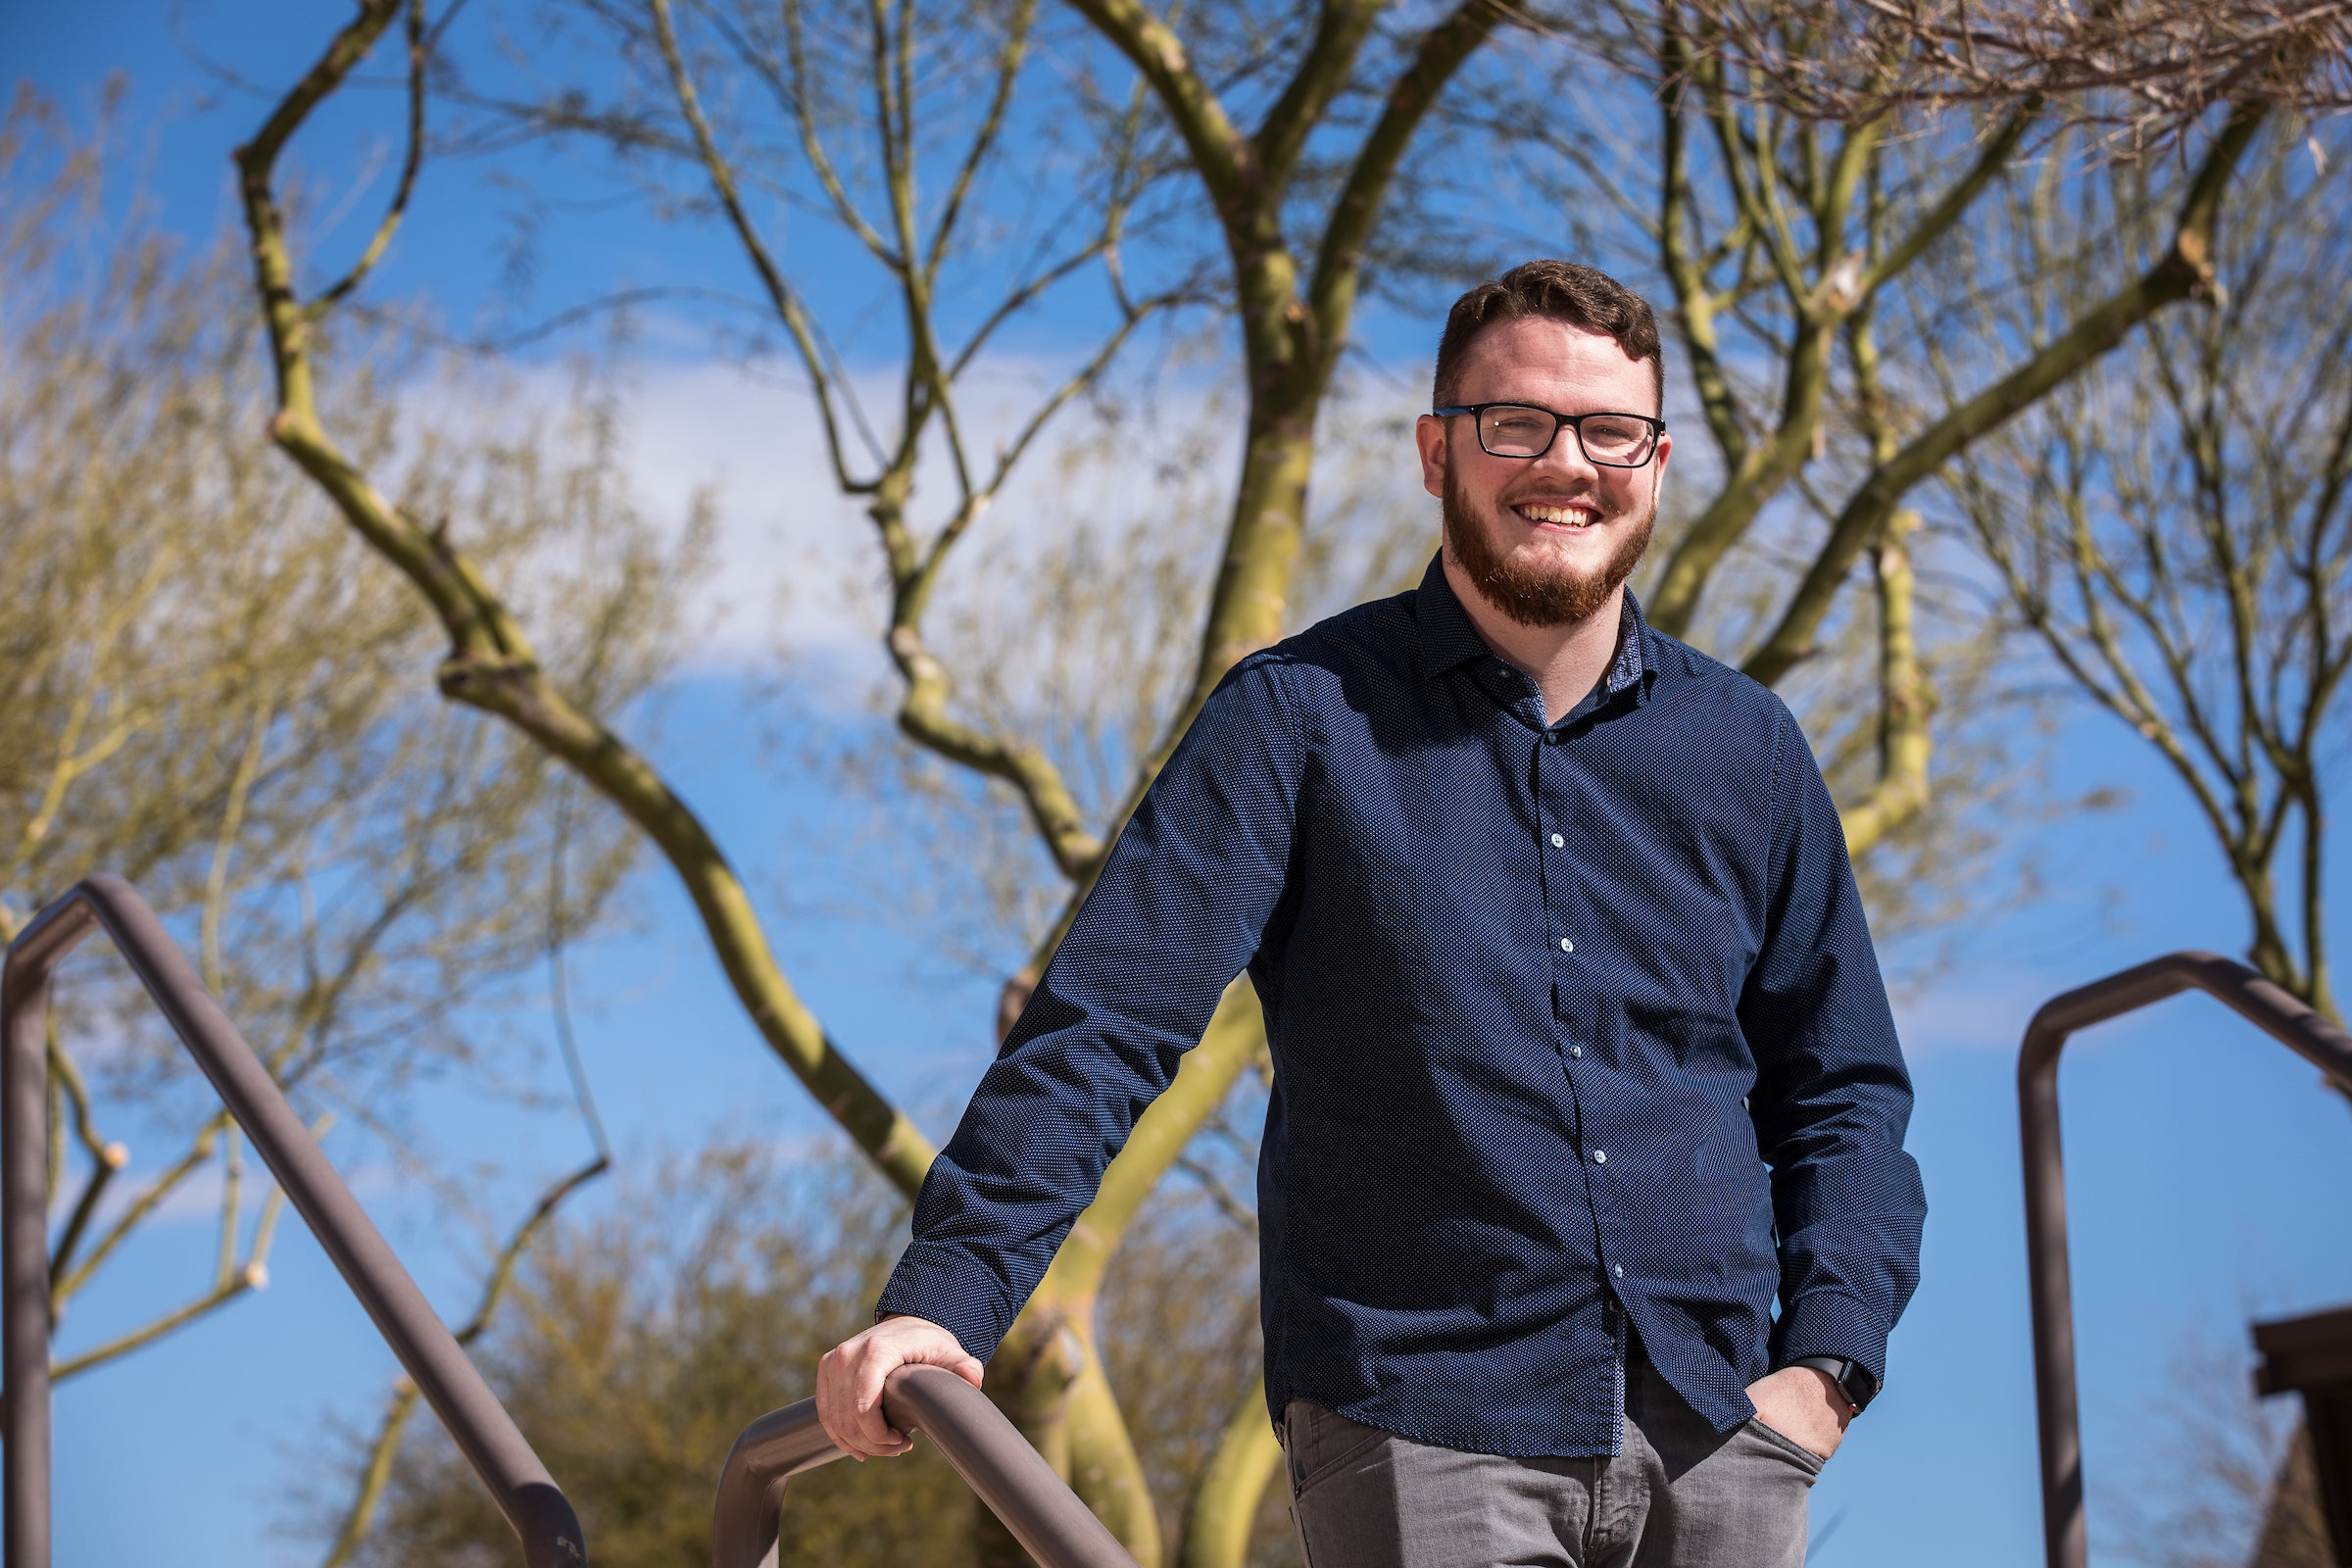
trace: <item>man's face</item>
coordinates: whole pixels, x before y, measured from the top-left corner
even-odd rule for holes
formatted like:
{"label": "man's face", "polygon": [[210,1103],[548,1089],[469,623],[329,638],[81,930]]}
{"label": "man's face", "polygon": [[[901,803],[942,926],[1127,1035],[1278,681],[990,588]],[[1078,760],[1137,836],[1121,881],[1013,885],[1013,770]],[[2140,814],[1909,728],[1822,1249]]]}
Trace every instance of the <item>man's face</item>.
{"label": "man's face", "polygon": [[[1564,427],[1545,454],[1533,460],[1485,454],[1470,416],[1421,416],[1416,431],[1426,489],[1442,501],[1447,553],[1487,599],[1512,619],[1529,626],[1557,626],[1585,619],[1600,609],[1638,564],[1651,533],[1672,438],[1661,434],[1649,463],[1639,469],[1596,466],[1586,460],[1573,432]],[[1607,335],[1549,318],[1523,318],[1491,324],[1471,343],[1452,402],[1459,404],[1526,403],[1566,415],[1605,412],[1648,414],[1656,403],[1650,368],[1631,358]]]}

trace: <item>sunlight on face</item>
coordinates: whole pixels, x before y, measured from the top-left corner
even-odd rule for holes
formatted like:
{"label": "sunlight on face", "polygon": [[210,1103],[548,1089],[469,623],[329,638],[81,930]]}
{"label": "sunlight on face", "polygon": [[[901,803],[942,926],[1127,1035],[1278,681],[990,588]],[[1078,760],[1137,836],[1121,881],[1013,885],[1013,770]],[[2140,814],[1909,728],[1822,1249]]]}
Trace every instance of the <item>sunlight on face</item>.
{"label": "sunlight on face", "polygon": [[[1650,536],[1672,438],[1661,435],[1649,463],[1636,469],[1589,463],[1572,432],[1564,427],[1544,456],[1532,459],[1492,456],[1483,450],[1469,416],[1422,416],[1416,431],[1426,488],[1443,502],[1447,549],[1480,592],[1510,617],[1528,625],[1558,625],[1586,618],[1601,608],[1638,564]],[[1470,344],[1451,401],[1458,404],[1525,403],[1565,415],[1652,412],[1657,401],[1651,369],[1601,333],[1550,318],[1521,318],[1491,325]]]}

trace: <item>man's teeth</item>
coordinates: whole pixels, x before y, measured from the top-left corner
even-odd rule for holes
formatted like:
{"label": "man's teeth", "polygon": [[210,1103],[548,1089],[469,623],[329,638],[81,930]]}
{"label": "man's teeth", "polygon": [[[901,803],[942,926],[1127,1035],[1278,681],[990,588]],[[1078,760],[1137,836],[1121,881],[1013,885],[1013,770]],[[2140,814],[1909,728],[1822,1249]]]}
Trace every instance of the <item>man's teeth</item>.
{"label": "man's teeth", "polygon": [[1596,520],[1596,514],[1583,508],[1529,504],[1524,504],[1515,508],[1521,514],[1535,521],[1556,524],[1585,525]]}

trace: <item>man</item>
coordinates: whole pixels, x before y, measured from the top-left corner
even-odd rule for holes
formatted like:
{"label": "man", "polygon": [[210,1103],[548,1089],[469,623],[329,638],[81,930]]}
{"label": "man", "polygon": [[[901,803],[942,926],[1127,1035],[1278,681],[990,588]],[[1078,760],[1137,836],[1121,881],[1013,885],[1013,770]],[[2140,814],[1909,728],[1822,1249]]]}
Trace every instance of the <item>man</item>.
{"label": "man", "polygon": [[1659,336],[1646,304],[1592,269],[1541,260],[1470,291],[1450,311],[1418,443],[1425,486],[1442,500],[1445,544],[1416,591],[1351,610],[1241,662],[1216,690],[1141,807],[926,1183],[875,1326],[825,1356],[818,1409],[835,1442],[861,1457],[905,1450],[877,1405],[883,1378],[906,1361],[946,1364],[974,1381],[1147,1102],[1166,1085],[1231,977],[1246,965],[1263,1005],[1276,1072],[1260,1164],[1261,1292],[1269,1400],[1287,1454],[1295,1519],[1309,1568],[1490,1568],[1490,1564],[1731,1568],[1803,1563],[1809,1485],[1884,1374],[1886,1338],[1915,1285],[1924,1198],[1902,1140],[1911,1095],[1837,816],[1801,733],[1772,693],[1648,627],[1624,585],[1650,538],[1667,460]]}

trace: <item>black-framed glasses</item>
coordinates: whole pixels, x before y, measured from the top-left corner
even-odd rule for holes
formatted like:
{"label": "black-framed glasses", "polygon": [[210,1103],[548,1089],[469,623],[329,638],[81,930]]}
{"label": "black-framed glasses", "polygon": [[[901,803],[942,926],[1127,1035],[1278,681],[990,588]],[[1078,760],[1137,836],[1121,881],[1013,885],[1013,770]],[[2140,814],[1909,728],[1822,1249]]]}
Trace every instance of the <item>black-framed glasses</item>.
{"label": "black-framed glasses", "polygon": [[1573,429],[1584,457],[1595,466],[1635,468],[1647,465],[1666,426],[1662,419],[1628,413],[1598,412],[1575,416],[1561,415],[1541,406],[1511,403],[1436,407],[1430,413],[1441,417],[1464,414],[1473,416],[1482,450],[1492,456],[1532,460],[1545,455],[1563,426]]}

